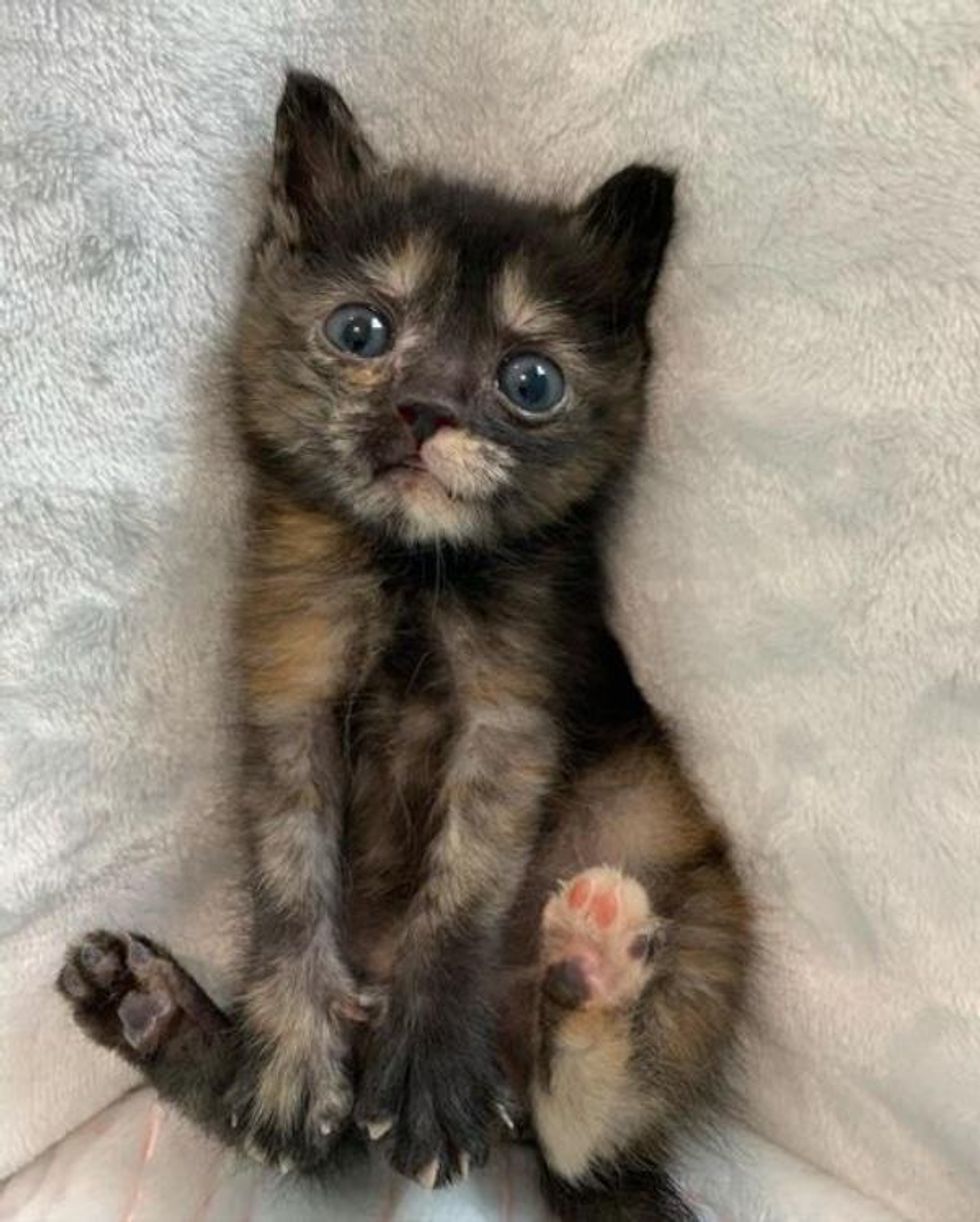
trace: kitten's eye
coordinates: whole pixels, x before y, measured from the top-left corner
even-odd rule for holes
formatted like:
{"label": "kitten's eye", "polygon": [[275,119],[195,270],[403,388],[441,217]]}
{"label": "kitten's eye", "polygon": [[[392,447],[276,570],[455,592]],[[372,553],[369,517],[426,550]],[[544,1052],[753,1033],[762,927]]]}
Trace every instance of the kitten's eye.
{"label": "kitten's eye", "polygon": [[498,386],[518,414],[527,419],[543,419],[553,415],[563,402],[565,395],[565,379],[559,367],[548,358],[536,353],[522,353],[507,358],[498,369]]}
{"label": "kitten's eye", "polygon": [[391,328],[386,319],[372,308],[362,305],[344,305],[335,310],[326,321],[324,328],[329,341],[340,351],[362,358],[368,359],[380,356],[389,349],[391,342]]}

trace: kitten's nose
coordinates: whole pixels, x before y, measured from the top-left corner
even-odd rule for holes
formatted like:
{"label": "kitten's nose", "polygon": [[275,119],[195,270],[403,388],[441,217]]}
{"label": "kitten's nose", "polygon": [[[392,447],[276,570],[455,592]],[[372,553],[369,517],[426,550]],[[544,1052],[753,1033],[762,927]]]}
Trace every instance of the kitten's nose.
{"label": "kitten's nose", "polygon": [[454,412],[445,405],[413,402],[399,405],[398,412],[410,429],[417,446],[421,446],[427,440],[441,427],[455,427],[458,423]]}

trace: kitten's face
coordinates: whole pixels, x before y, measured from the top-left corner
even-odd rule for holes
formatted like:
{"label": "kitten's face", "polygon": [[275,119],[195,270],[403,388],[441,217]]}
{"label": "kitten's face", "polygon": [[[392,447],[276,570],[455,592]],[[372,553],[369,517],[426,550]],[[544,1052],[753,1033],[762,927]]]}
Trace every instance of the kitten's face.
{"label": "kitten's face", "polygon": [[243,326],[242,363],[246,429],[257,457],[310,501],[332,505],[370,530],[409,544],[446,543],[490,546],[544,527],[590,499],[623,469],[638,438],[647,352],[643,318],[671,220],[670,179],[641,166],[622,172],[575,212],[514,202],[489,192],[378,164],[336,92],[315,78],[292,75],[280,107],[270,220],[260,242]]}

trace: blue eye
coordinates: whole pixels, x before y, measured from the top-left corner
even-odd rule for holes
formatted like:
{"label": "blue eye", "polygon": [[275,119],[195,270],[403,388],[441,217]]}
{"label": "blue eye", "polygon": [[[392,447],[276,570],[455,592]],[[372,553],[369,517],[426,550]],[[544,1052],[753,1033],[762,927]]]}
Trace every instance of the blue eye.
{"label": "blue eye", "polygon": [[385,353],[391,345],[391,329],[385,318],[372,308],[362,305],[343,305],[333,312],[325,323],[325,333],[333,345],[342,352],[365,359],[375,358]]}
{"label": "blue eye", "polygon": [[559,367],[548,358],[536,353],[522,353],[507,358],[498,369],[498,387],[520,415],[527,419],[542,419],[552,415],[561,404],[565,395],[565,379]]}

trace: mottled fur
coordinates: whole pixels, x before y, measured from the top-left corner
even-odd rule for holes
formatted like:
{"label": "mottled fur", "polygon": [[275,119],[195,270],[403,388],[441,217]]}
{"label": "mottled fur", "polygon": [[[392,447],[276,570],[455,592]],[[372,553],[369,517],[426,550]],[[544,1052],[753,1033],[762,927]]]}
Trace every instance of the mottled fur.
{"label": "mottled fur", "polygon": [[[323,1164],[352,1119],[384,1142],[395,1167],[435,1186],[483,1158],[503,1113],[526,1112],[543,1154],[550,1197],[563,1217],[640,1218],[682,1210],[659,1169],[675,1133],[709,1089],[739,1005],[749,920],[720,835],[706,819],[604,624],[600,533],[639,440],[649,355],[645,316],[672,220],[672,180],[640,165],[623,170],[575,210],[511,200],[489,190],[378,162],[338,94],[316,78],[291,74],[279,112],[270,211],[255,250],[239,341],[240,420],[255,478],[242,625],[247,724],[243,791],[255,921],[242,986],[232,1016],[218,1015],[191,982],[170,988],[176,970],[162,951],[149,984],[140,939],[89,938],[72,952],[61,983],[87,1030],[140,1064],[165,1094],[226,1140],[307,1169]],[[591,995],[577,959],[561,959],[561,919],[542,940],[560,883],[599,865],[642,924],[603,933],[617,989]],[[506,407],[494,375],[507,352],[544,351],[566,374],[564,407],[545,423],[528,423]],[[391,351],[370,361],[335,350],[324,335],[325,318],[352,301],[380,309],[394,328]]]}

